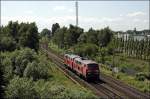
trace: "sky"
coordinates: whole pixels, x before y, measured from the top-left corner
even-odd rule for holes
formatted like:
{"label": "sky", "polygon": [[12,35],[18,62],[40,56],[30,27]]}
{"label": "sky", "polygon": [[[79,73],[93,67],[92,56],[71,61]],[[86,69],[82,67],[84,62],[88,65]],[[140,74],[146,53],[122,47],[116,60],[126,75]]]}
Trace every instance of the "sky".
{"label": "sky", "polygon": [[[86,32],[91,27],[95,29],[101,29],[108,26],[113,30],[117,31],[121,30],[124,31],[128,30],[132,30],[136,27],[137,30],[149,29],[149,1],[78,1],[79,11],[79,26],[83,28],[84,28]],[[71,24],[75,25],[76,24],[75,9],[75,1],[1,1],[1,25],[7,25],[10,20],[14,21],[23,22],[33,22],[35,21],[40,31],[45,28],[51,29],[52,24],[57,22],[58,23],[59,23],[61,27],[66,26],[68,27],[70,23]]]}

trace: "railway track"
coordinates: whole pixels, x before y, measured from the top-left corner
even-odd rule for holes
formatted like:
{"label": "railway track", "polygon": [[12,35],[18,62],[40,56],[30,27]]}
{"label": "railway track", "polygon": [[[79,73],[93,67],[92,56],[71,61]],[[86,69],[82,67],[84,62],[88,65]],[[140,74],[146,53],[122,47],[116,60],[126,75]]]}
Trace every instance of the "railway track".
{"label": "railway track", "polygon": [[97,82],[87,82],[80,78],[69,70],[63,65],[63,58],[62,56],[57,54],[53,51],[48,51],[43,48],[41,49],[46,52],[46,54],[47,52],[49,57],[56,65],[60,66],[58,68],[62,71],[63,71],[65,75],[69,77],[74,82],[90,89],[98,96],[102,97],[100,98],[105,98],[122,99],[149,99],[150,97],[150,95],[145,94],[137,90],[136,89],[129,86],[120,81],[106,75],[102,74],[101,75],[101,81]]}
{"label": "railway track", "polygon": [[106,75],[102,74],[101,75],[101,79],[110,85],[112,88],[120,90],[121,92],[130,97],[136,99],[149,99],[150,97],[150,95],[146,94],[145,94],[130,86],[118,80]]}

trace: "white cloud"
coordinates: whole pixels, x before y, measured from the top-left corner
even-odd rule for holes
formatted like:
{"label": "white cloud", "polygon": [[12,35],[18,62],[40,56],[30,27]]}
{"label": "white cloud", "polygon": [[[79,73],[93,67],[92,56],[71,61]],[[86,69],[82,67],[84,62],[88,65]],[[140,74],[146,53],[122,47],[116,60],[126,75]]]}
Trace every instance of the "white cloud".
{"label": "white cloud", "polygon": [[145,15],[145,13],[140,11],[138,12],[128,13],[127,16],[130,17],[140,16]]}
{"label": "white cloud", "polygon": [[68,12],[74,12],[74,10],[72,9],[68,9]]}
{"label": "white cloud", "polygon": [[29,10],[24,12],[26,13],[24,14],[33,14],[33,11]]}
{"label": "white cloud", "polygon": [[133,22],[140,22],[140,19],[133,19]]}
{"label": "white cloud", "polygon": [[124,15],[122,14],[118,15],[121,17]]}
{"label": "white cloud", "polygon": [[6,16],[2,16],[1,19],[1,24],[3,25],[7,25],[9,21],[12,21],[10,20],[14,21],[18,21],[19,23],[24,22],[36,22],[38,27],[39,27],[40,32],[43,28],[50,28],[52,24],[56,23],[57,22],[63,25],[70,24],[76,23],[75,22],[75,16],[60,16],[46,17],[32,16],[12,16],[10,17]]}
{"label": "white cloud", "polygon": [[61,10],[65,10],[67,8],[64,6],[56,6],[52,9],[55,11]]}
{"label": "white cloud", "polygon": [[82,21],[88,23],[97,23],[110,22],[115,22],[120,21],[124,18],[118,17],[114,17],[116,18],[112,17],[104,17],[100,18],[96,17],[85,17],[79,16],[79,21]]}
{"label": "white cloud", "polygon": [[[2,20],[2,24],[5,25],[9,23],[7,22],[11,20],[13,21],[17,21],[18,19],[18,22],[36,22],[38,26],[38,28],[39,26],[41,31],[42,28],[49,27],[52,25],[52,24],[57,22],[63,25],[70,24],[75,24],[76,20],[76,17],[75,16],[71,16],[67,15],[65,16],[59,16],[47,17],[31,16],[18,16],[6,17],[2,16],[1,18]],[[100,18],[96,17],[91,17],[79,16],[79,25],[84,24],[101,24],[109,22],[108,23],[116,22],[122,20],[122,18],[118,17],[113,18],[105,17]],[[92,25],[91,27],[93,27]]]}
{"label": "white cloud", "polygon": [[[114,17],[91,17],[83,16],[79,16],[79,26],[80,26],[86,30],[87,30],[91,27],[98,29],[108,26],[117,30],[118,29],[123,29],[130,28],[131,24],[133,28],[133,26],[139,27],[139,25],[135,23],[138,22],[140,25],[141,23],[144,29],[144,27],[147,28],[147,22],[148,24],[149,20],[143,20],[142,22],[140,18],[135,18],[131,20],[132,19],[127,19],[127,17],[120,17],[122,16]],[[11,20],[13,21],[17,21],[17,19],[19,23],[22,22],[36,22],[40,32],[43,28],[49,28],[49,30],[52,25],[53,24],[57,22],[61,25],[59,26],[65,26],[63,25],[68,26],[69,24],[73,24],[75,25],[76,20],[76,16],[74,15],[55,16],[49,17],[32,16],[27,16],[27,15],[25,16],[8,16],[10,17],[3,16],[1,17],[1,21],[2,25],[5,25],[9,23],[7,22]]]}
{"label": "white cloud", "polygon": [[70,8],[66,6],[55,6],[54,8],[53,6],[53,11],[61,11],[70,12],[70,13],[74,12],[74,9]]}
{"label": "white cloud", "polygon": [[120,21],[124,18],[118,17],[113,18],[109,17],[104,17],[103,16],[102,21],[105,21],[112,22]]}
{"label": "white cloud", "polygon": [[149,20],[145,20],[142,22],[149,23],[150,21]]}

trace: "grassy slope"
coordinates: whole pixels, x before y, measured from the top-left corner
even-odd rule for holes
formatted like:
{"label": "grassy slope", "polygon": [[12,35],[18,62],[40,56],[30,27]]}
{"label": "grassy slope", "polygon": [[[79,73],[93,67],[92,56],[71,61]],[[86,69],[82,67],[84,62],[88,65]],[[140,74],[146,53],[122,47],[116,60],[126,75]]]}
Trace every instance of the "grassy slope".
{"label": "grassy slope", "polygon": [[[149,63],[147,61],[133,58],[125,57],[124,55],[120,54],[119,55],[115,55],[115,62],[117,65],[117,66],[122,68],[123,67],[131,68],[137,71],[138,72],[149,72]],[[106,56],[106,58],[108,61],[108,62],[112,64],[112,56]]]}
{"label": "grassy slope", "polygon": [[100,69],[102,73],[106,74],[107,75],[111,76],[124,82],[127,84],[132,86],[143,92],[147,92],[146,93],[150,92],[150,81],[147,80],[141,81],[136,80],[134,76],[130,76],[126,74],[120,72],[112,76],[112,71],[109,70],[109,69],[102,67],[100,68],[102,69]]}

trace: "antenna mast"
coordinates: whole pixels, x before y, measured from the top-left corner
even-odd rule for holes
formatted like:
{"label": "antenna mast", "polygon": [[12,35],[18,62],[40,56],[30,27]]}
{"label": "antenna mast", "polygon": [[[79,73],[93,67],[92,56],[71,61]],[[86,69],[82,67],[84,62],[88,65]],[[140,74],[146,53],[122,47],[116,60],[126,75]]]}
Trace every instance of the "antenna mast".
{"label": "antenna mast", "polygon": [[78,1],[76,0],[75,7],[76,5],[76,27],[78,27]]}

